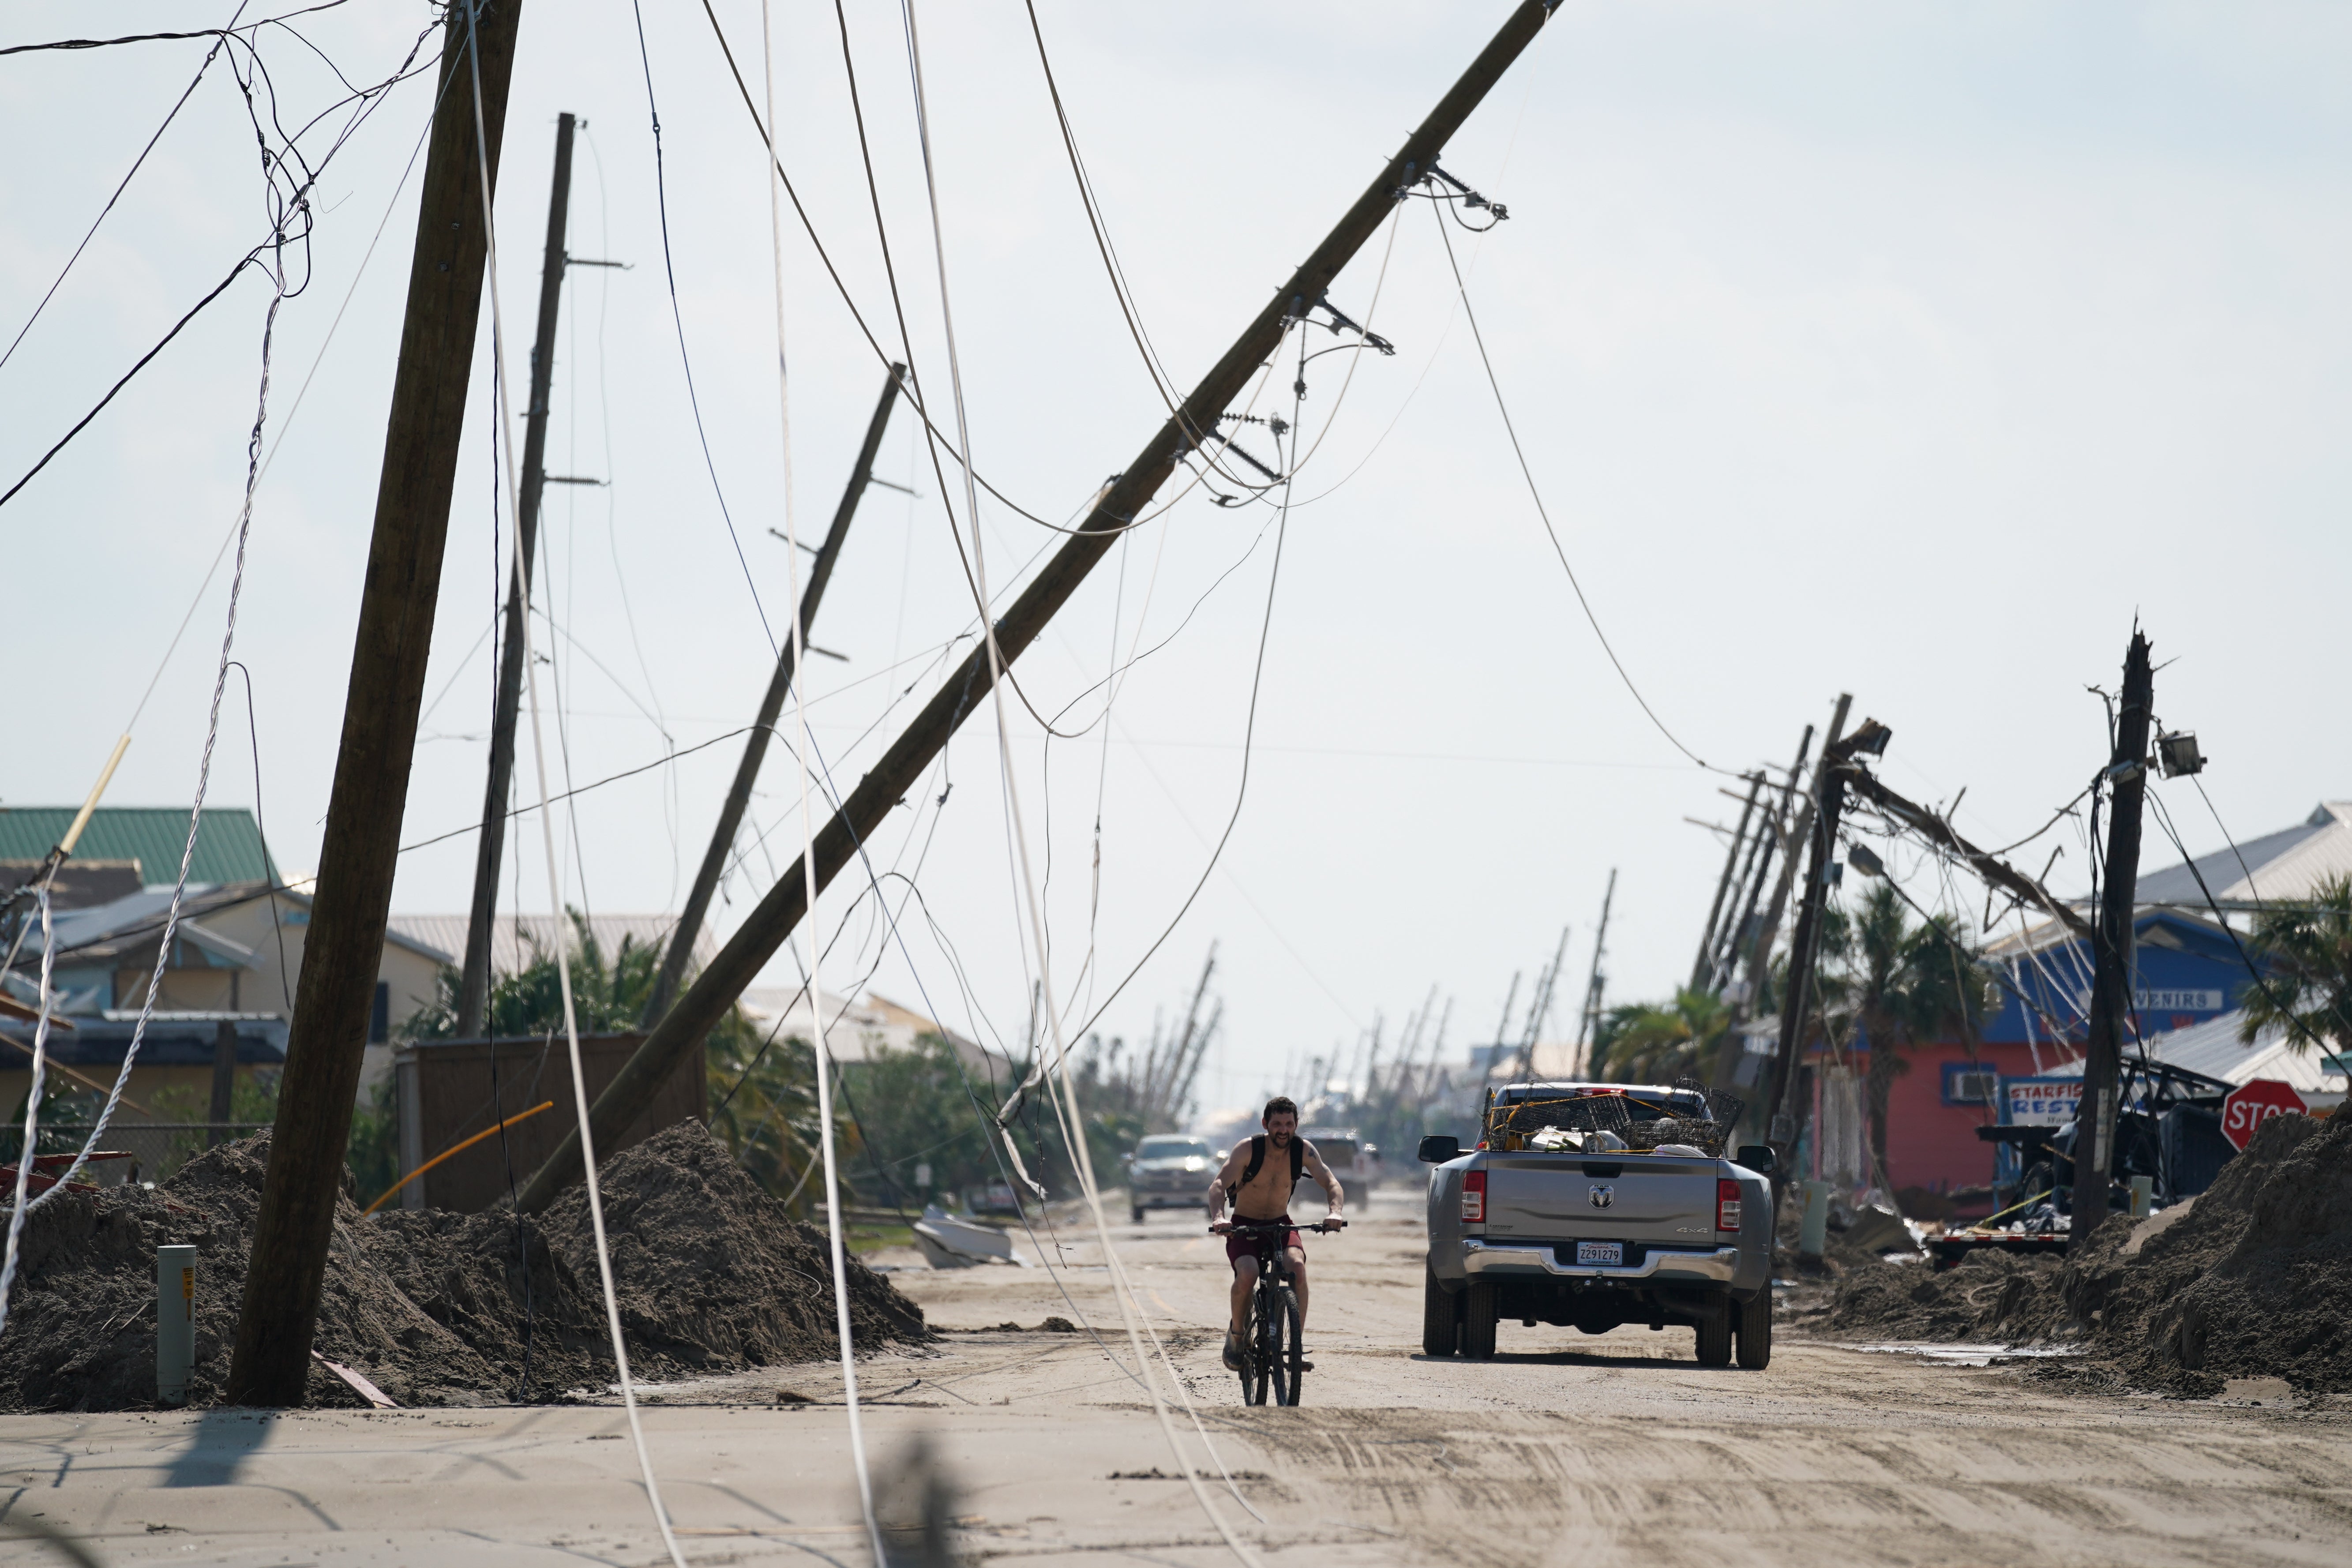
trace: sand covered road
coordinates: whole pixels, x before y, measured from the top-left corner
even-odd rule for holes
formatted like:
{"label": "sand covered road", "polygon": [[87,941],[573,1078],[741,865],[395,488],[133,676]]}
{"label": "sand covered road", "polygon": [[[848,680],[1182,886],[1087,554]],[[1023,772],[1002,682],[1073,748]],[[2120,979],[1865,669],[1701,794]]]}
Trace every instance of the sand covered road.
{"label": "sand covered road", "polygon": [[[1768,1372],[1698,1369],[1687,1331],[1503,1329],[1501,1357],[1483,1365],[1420,1356],[1418,1219],[1409,1195],[1381,1199],[1340,1239],[1311,1239],[1317,1289],[1305,1408],[1248,1411],[1216,1361],[1223,1252],[1189,1215],[1116,1228],[1124,1259],[1251,1514],[1219,1486],[1220,1511],[1270,1563],[1534,1564],[1617,1560],[1659,1564],[2332,1563],[2352,1551],[2352,1418],[2336,1407],[2081,1396],[1997,1366],[1973,1369],[1784,1338]],[[385,1413],[47,1415],[0,1417],[0,1474],[10,1510],[86,1532],[105,1563],[655,1563],[660,1556],[617,1409],[596,1405]],[[933,1350],[864,1363],[867,1440],[887,1492],[903,1496],[934,1472],[956,1489],[954,1549],[967,1562],[1231,1562],[1180,1473],[1138,1386],[1086,1332],[1038,1331],[1047,1317],[1092,1321],[1124,1359],[1124,1340],[1096,1245],[1065,1228],[1061,1268],[897,1274],[942,1333]],[[837,1371],[819,1363],[658,1390],[646,1417],[661,1476],[695,1563],[870,1562],[857,1530]],[[1179,1409],[1187,1460],[1210,1465]],[[26,1544],[6,1543],[0,1561],[41,1561]],[[908,1469],[919,1443],[936,1463]]]}

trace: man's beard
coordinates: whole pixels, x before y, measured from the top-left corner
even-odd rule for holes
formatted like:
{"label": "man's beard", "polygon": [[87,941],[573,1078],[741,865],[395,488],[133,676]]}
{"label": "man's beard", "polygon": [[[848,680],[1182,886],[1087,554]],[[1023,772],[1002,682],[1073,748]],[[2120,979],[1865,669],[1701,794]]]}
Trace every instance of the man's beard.
{"label": "man's beard", "polygon": [[1278,1148],[1286,1148],[1291,1141],[1296,1136],[1295,1132],[1282,1133],[1269,1131],[1269,1140],[1273,1146]]}

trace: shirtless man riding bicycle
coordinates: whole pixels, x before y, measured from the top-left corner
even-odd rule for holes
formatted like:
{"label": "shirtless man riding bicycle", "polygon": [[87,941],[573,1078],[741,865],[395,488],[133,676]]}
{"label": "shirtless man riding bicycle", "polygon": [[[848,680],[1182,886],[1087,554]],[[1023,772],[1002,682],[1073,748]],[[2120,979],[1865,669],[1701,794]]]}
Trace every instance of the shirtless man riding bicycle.
{"label": "shirtless man riding bicycle", "polygon": [[[1265,1134],[1236,1143],[1208,1192],[1207,1209],[1212,1232],[1227,1236],[1227,1253],[1233,1274],[1229,1331],[1223,1349],[1225,1366],[1239,1369],[1246,1316],[1257,1279],[1259,1249],[1281,1242],[1295,1285],[1302,1328],[1308,1302],[1306,1253],[1297,1228],[1291,1228],[1287,1209],[1293,1188],[1302,1173],[1313,1179],[1328,1195],[1328,1215],[1318,1227],[1335,1231],[1342,1226],[1343,1189],[1310,1142],[1297,1136],[1298,1111],[1294,1100],[1278,1096],[1266,1102],[1262,1118]],[[1234,1224],[1224,1216],[1229,1197],[1236,1221],[1255,1225],[1278,1224],[1286,1227],[1284,1235],[1233,1235]]]}

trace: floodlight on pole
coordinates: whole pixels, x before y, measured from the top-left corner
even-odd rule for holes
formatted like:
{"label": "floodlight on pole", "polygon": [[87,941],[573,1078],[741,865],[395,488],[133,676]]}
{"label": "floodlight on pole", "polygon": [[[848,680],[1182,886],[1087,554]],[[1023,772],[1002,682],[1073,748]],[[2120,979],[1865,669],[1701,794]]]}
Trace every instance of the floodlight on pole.
{"label": "floodlight on pole", "polygon": [[2158,735],[2156,742],[2157,758],[2163,776],[2168,778],[2200,773],[2206,761],[2200,749],[2194,731],[2175,731]]}

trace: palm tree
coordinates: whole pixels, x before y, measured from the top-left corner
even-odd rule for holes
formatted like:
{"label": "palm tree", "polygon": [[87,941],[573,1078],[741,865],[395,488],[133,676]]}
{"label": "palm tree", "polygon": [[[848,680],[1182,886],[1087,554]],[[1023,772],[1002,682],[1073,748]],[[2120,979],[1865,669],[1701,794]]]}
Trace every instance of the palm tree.
{"label": "palm tree", "polygon": [[2288,1043],[2300,1051],[2325,1045],[2339,1051],[2352,1051],[2352,877],[2339,876],[2319,886],[2308,904],[2265,910],[2256,916],[2250,942],[2258,957],[2268,961],[2265,981],[2244,991],[2241,1039],[2250,1045],[2266,1028],[2283,1028]]}
{"label": "palm tree", "polygon": [[1729,1023],[1729,1008],[1718,995],[1701,990],[1684,988],[1667,1004],[1637,1004],[1612,1010],[1604,1031],[1607,1042],[1605,1055],[1596,1052],[1601,1076],[1610,1081],[1666,1083],[1688,1072],[1711,1077],[1717,1053],[1725,1047]]}
{"label": "palm tree", "polygon": [[1888,1109],[1894,1079],[1909,1069],[1902,1049],[1957,1028],[1973,1050],[1988,1011],[1988,983],[1979,953],[1962,920],[1940,914],[1916,926],[1910,924],[1902,895],[1889,883],[1876,882],[1864,896],[1851,921],[1852,946],[1845,966],[1853,997],[1852,1020],[1870,1044],[1865,1086],[1871,1144],[1880,1172],[1885,1169]]}

